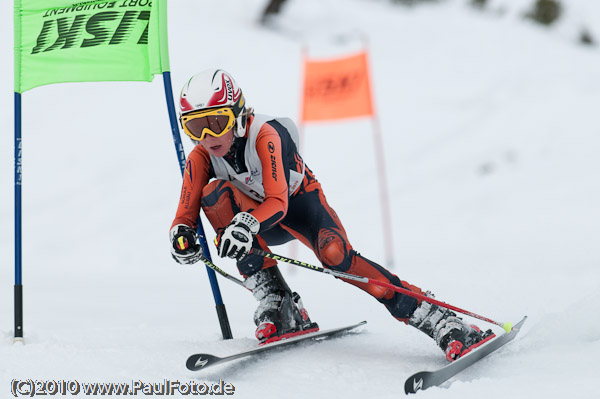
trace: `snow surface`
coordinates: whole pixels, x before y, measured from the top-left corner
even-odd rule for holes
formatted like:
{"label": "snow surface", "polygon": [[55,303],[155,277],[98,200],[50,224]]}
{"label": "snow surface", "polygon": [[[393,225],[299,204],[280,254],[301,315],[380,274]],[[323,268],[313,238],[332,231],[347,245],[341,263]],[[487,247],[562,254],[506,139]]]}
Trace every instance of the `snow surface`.
{"label": "snow surface", "polygon": [[[307,45],[311,56],[339,55],[361,46],[361,34],[368,38],[376,107],[382,128],[393,220],[394,270],[401,278],[434,292],[442,300],[501,321],[517,321],[524,315],[530,316],[517,340],[444,386],[419,393],[422,398],[598,398],[600,342],[600,178],[600,53],[597,47],[578,46],[572,35],[584,21],[597,31],[600,7],[596,0],[565,1],[569,11],[559,26],[545,29],[519,17],[529,2],[495,0],[487,11],[477,11],[461,0],[412,7],[392,6],[388,0],[290,0],[275,29],[265,29],[256,23],[266,1],[248,0],[209,2],[178,0],[169,2],[170,54],[175,95],[188,77],[206,67],[221,67],[232,73],[257,112],[298,118],[302,48]],[[189,354],[203,350],[222,355],[254,345],[252,316],[256,304],[250,294],[224,279],[219,279],[235,340],[222,342],[204,266],[178,266],[169,255],[167,234],[179,198],[180,178],[163,97],[162,77],[151,83],[77,83],[41,87],[23,94],[23,145],[24,345],[13,344],[13,250],[12,33],[12,1],[2,3],[1,43],[6,61],[2,64],[1,113],[5,128],[0,147],[0,280],[0,397],[9,397],[12,379],[77,380],[81,382],[160,382],[164,379],[213,383],[222,379],[235,385],[235,397],[393,398],[403,395],[403,382],[412,373],[445,365],[442,353],[427,336],[392,319],[381,305],[355,288],[312,271],[281,267],[291,286],[301,294],[306,308],[323,329],[368,319],[360,334],[226,365],[199,373],[189,372],[183,363]],[[306,125],[303,156],[323,184],[329,200],[341,217],[356,249],[374,261],[384,263],[376,167],[369,119]],[[316,257],[302,246],[282,246],[273,251],[316,263]],[[216,263],[233,274],[234,263],[218,259]]]}

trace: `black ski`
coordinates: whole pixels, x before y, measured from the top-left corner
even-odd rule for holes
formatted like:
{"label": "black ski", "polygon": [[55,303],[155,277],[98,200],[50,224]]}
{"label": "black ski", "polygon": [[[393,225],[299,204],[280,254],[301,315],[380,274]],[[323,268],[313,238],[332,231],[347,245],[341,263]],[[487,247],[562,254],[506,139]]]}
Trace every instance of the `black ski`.
{"label": "black ski", "polygon": [[356,324],[327,330],[314,332],[285,339],[271,343],[224,357],[218,357],[210,354],[202,353],[191,355],[186,362],[186,367],[193,371],[202,370],[215,365],[246,357],[253,355],[262,353],[288,346],[309,340],[323,340],[345,333],[362,325],[366,324],[366,320]]}
{"label": "black ski", "polygon": [[522,320],[513,327],[511,331],[496,337],[455,361],[435,371],[425,371],[416,373],[407,379],[405,383],[405,390],[406,394],[415,393],[419,390],[424,390],[433,386],[438,386],[445,382],[466,368],[470,366],[514,339],[527,317],[526,315]]}

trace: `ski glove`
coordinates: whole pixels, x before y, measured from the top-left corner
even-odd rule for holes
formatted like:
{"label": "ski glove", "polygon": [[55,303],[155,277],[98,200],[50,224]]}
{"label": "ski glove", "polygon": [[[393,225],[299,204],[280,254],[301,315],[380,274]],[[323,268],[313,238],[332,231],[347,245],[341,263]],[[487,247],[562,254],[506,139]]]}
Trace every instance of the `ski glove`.
{"label": "ski glove", "polygon": [[171,252],[174,259],[181,264],[192,264],[200,260],[203,255],[202,247],[199,245],[196,231],[188,226],[186,225],[180,224],[173,227],[170,232],[170,237],[172,245],[171,248]]}
{"label": "ski glove", "polygon": [[260,224],[254,216],[246,212],[240,212],[234,217],[229,225],[216,236],[215,241],[219,257],[229,257],[241,261],[250,251],[252,247],[253,238],[258,232],[260,228]]}

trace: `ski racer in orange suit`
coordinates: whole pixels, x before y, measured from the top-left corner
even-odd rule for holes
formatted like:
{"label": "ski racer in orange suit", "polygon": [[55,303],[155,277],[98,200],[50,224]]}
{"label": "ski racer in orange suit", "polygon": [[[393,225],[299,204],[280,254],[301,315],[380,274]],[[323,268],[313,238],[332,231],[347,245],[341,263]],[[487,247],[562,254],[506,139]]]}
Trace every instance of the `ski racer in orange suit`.
{"label": "ski racer in orange suit", "polygon": [[[261,342],[269,342],[296,335],[318,330],[318,325],[310,320],[298,294],[289,289],[274,260],[262,257],[251,252],[252,247],[269,251],[268,245],[277,245],[296,239],[311,248],[324,267],[393,284],[423,294],[421,289],[400,279],[389,271],[355,251],[349,241],[345,230],[336,213],[329,205],[321,185],[298,152],[298,131],[289,118],[278,118],[254,113],[253,109],[247,107],[241,90],[231,76],[223,70],[213,69],[196,74],[184,85],[180,98],[180,121],[185,133],[197,144],[188,156],[178,208],[170,230],[171,251],[175,260],[182,264],[196,263],[202,254],[202,248],[197,242],[197,222],[201,208],[217,233],[216,241],[218,256],[236,258],[239,271],[245,278],[244,284],[260,303],[253,318],[257,326],[256,335]],[[345,280],[371,295],[386,307],[393,317],[417,328],[432,337],[451,361],[458,358],[462,353],[487,339],[492,332],[483,333],[475,326],[467,325],[451,311],[383,287]]]}

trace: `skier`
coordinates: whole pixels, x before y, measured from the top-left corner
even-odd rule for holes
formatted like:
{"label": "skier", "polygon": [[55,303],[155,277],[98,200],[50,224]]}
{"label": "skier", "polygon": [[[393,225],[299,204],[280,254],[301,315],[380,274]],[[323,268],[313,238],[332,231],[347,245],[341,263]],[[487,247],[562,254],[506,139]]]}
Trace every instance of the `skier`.
{"label": "skier", "polygon": [[[201,207],[215,231],[218,256],[236,259],[239,271],[245,280],[244,284],[259,303],[254,318],[257,339],[264,343],[318,330],[318,325],[311,321],[298,295],[287,285],[275,261],[252,253],[253,247],[269,251],[268,245],[278,245],[296,239],[312,249],[324,267],[390,283],[424,295],[434,296],[408,283],[354,250],[336,213],[328,204],[321,186],[298,152],[298,131],[291,119],[256,114],[247,106],[241,89],[226,71],[211,69],[192,76],[182,89],[180,99],[180,122],[184,131],[196,145],[187,159],[179,205],[170,231],[171,251],[175,260],[184,265],[199,261],[203,251],[197,240],[197,222]],[[451,362],[493,336],[491,330],[483,332],[475,326],[469,325],[449,310],[379,286],[344,280],[368,293],[382,303],[395,318],[422,331],[434,339]]]}

